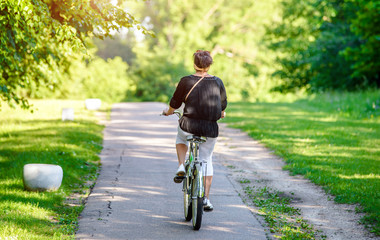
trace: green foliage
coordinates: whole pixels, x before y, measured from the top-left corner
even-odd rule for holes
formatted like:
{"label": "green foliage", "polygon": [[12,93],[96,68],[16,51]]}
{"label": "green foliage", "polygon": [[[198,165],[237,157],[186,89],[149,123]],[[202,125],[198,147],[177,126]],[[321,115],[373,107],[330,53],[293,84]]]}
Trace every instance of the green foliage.
{"label": "green foliage", "polygon": [[265,32],[264,23],[269,23],[271,18],[276,16],[277,11],[273,10],[277,0],[263,1],[254,1],[246,0],[235,2],[223,0],[209,1],[205,2],[200,0],[192,1],[175,1],[159,0],[154,2],[150,1],[137,4],[131,8],[147,27],[151,28],[156,34],[156,38],[144,39],[133,48],[136,58],[131,67],[136,87],[134,95],[142,100],[152,100],[167,101],[172,94],[175,86],[181,76],[193,73],[193,65],[192,54],[199,49],[210,50],[214,58],[214,62],[209,73],[220,77],[224,82],[230,100],[255,99],[263,96],[273,86],[273,82],[267,81],[267,76],[271,68],[270,62],[274,55],[268,55],[260,43]]}
{"label": "green foliage", "polygon": [[[99,164],[99,156],[102,146],[102,131],[103,127],[97,124],[98,120],[91,111],[85,110],[83,101],[70,101],[48,100],[38,101],[34,100],[30,102],[35,108],[35,114],[19,109],[14,110],[7,106],[3,108],[0,117],[0,168],[7,171],[0,171],[0,239],[74,239],[74,234],[78,225],[77,221],[80,213],[83,209],[83,203],[82,198],[89,195],[89,187],[88,182],[93,182],[97,175]],[[63,168],[64,176],[60,190],[53,192],[31,192],[23,190],[22,173],[23,166],[29,163],[37,163],[58,164]],[[61,122],[61,111],[62,107],[70,107],[75,109],[75,122]],[[66,200],[70,196],[71,201]]]}
{"label": "green foliage", "polygon": [[129,28],[136,25],[145,33],[149,33],[128,13],[121,8],[108,1],[99,1],[95,0],[85,1],[23,0],[0,1],[0,98],[10,104],[16,103],[28,108],[27,99],[17,94],[19,88],[31,91],[32,87],[46,86],[52,89],[61,83],[56,82],[60,71],[63,72],[70,66],[72,54],[85,50],[85,37],[90,36],[101,38],[109,36],[111,31],[125,27]]}
{"label": "green foliage", "polygon": [[277,52],[280,68],[274,73],[283,80],[281,85],[274,89],[283,92],[294,91],[305,87],[311,91],[338,90],[355,90],[380,86],[380,60],[376,49],[380,49],[379,28],[379,12],[380,6],[377,1],[347,0],[326,1],[312,0],[303,1],[295,0],[284,0],[282,7],[282,18],[268,27],[267,36],[271,43],[270,48]]}
{"label": "green foliage", "polygon": [[[168,101],[181,75],[193,73],[192,54],[197,48],[210,50],[215,60],[210,73],[223,78],[230,100],[266,100],[270,89],[286,92],[307,89],[314,92],[332,89],[341,90],[356,90],[370,87],[375,88],[380,86],[380,64],[378,50],[380,46],[379,27],[379,2],[374,0],[279,0],[257,1],[244,0],[235,2],[225,0],[203,1],[158,0],[154,1],[119,2],[115,7],[110,1],[92,0],[71,0],[65,1],[49,0],[0,1],[0,99],[12,105],[17,104],[27,108],[26,96],[70,96],[66,94],[57,94],[75,81],[65,81],[76,77],[67,74],[76,68],[71,66],[77,60],[78,54],[85,54],[89,44],[88,38],[95,37],[106,41],[97,43],[99,50],[97,54],[106,60],[118,55],[131,66],[129,70],[130,79],[127,99]],[[157,38],[149,38],[128,32],[124,39],[109,40],[110,34],[124,27],[135,27],[143,33],[151,34],[150,29],[157,33]],[[131,9],[142,22],[141,25],[123,9]],[[48,93],[47,89],[56,90],[55,94]],[[75,98],[86,94],[74,94]],[[86,70],[91,64],[86,64]]]}
{"label": "green foliage", "polygon": [[[214,58],[210,73],[222,77],[230,100],[239,100],[264,101],[274,95],[269,93],[271,89],[284,93],[302,91],[316,92],[331,90],[356,90],[380,87],[379,71],[379,57],[377,53],[379,47],[379,4],[374,0],[369,1],[359,0],[336,0],[332,1],[310,0],[303,1],[297,0],[244,1],[235,2],[220,0],[204,2],[200,0],[192,1],[177,1],[160,0],[142,2],[129,5],[146,27],[157,33],[157,38],[147,39],[134,36],[130,32],[127,39],[130,43],[126,49],[132,48],[135,55],[130,63],[130,72],[136,87],[128,92],[140,100],[152,100],[167,101],[182,74],[189,74],[193,72],[191,56],[196,49],[210,50]],[[112,51],[113,46],[107,48]]]}
{"label": "green foliage", "polygon": [[[102,59],[96,59],[92,61],[87,65],[86,74],[81,76],[82,80],[82,94],[84,93],[86,98],[99,98],[105,101],[110,102],[118,102],[124,99],[125,95],[131,84],[127,74],[128,65],[119,57],[105,61]],[[77,73],[84,70],[82,69],[76,68]]]}
{"label": "green foliage", "polygon": [[121,57],[123,61],[128,63],[128,65],[132,65],[132,60],[136,57],[132,50],[133,47],[136,43],[134,39],[133,33],[129,31],[126,35],[118,34],[112,37],[108,37],[103,40],[95,38],[93,40],[97,48],[96,55],[97,55],[105,60],[117,56]]}
{"label": "green foliage", "polygon": [[306,60],[309,58],[308,47],[318,34],[319,18],[319,13],[318,9],[326,7],[315,1],[286,0],[281,2],[282,16],[268,25],[265,39],[268,44],[268,48],[274,50],[277,54],[278,67],[274,74],[283,80],[282,85],[278,88],[274,89],[284,92],[288,92],[294,90],[298,90],[309,83],[311,72],[309,71],[310,63]]}
{"label": "green foliage", "polygon": [[127,95],[127,100],[150,101],[155,101],[168,102],[171,95],[173,94],[177,80],[186,73],[184,66],[179,63],[176,64],[168,61],[166,55],[158,55],[158,53],[147,53],[143,51],[137,51],[136,54],[138,63],[134,65],[130,72],[131,72],[133,84],[134,87],[129,89]]}
{"label": "green foliage", "polygon": [[[45,4],[34,4],[30,1],[9,1],[0,1],[0,41],[1,45],[0,50],[0,61],[1,66],[0,71],[0,87],[1,99],[9,102],[13,101],[21,104],[26,108],[27,102],[24,98],[20,98],[15,92],[18,87],[27,88],[32,81],[38,85],[43,84],[48,85],[52,81],[54,74],[53,70],[60,62],[60,56],[66,47],[66,54],[70,54],[73,49],[81,47],[81,43],[75,37],[75,33],[73,29],[66,25],[61,25],[49,16],[49,7]],[[50,37],[54,32],[55,38]]]}
{"label": "green foliage", "polygon": [[317,94],[311,97],[287,103],[282,102],[272,103],[229,103],[228,117],[224,120],[229,122],[231,126],[240,128],[248,132],[251,136],[265,144],[272,149],[288,163],[285,168],[296,174],[304,175],[315,183],[322,186],[328,192],[335,196],[335,201],[342,203],[359,203],[362,208],[357,210],[367,213],[362,222],[378,235],[380,234],[380,203],[379,199],[380,179],[380,121],[380,94],[378,90],[364,93],[335,93]]}
{"label": "green foliage", "polygon": [[371,1],[355,0],[351,3],[356,5],[355,18],[352,19],[350,27],[352,32],[359,37],[360,44],[348,48],[342,53],[346,58],[354,63],[352,66],[353,71],[352,77],[357,78],[363,78],[365,83],[370,84],[371,82],[371,78],[375,78],[377,86],[380,86],[380,78],[379,74],[380,70],[380,57],[378,53],[380,46],[380,4],[378,1]]}
{"label": "green foliage", "polygon": [[77,99],[94,98],[99,98],[107,102],[118,102],[125,99],[127,90],[128,90],[132,87],[132,83],[127,74],[128,66],[120,57],[116,57],[113,59],[109,59],[106,61],[98,57],[94,58],[88,62],[79,57],[77,58],[73,58],[70,66],[67,71],[57,78],[60,85],[54,87],[53,91],[45,87],[39,87],[38,91],[36,86],[32,85],[31,88],[20,95],[38,99],[41,98]]}

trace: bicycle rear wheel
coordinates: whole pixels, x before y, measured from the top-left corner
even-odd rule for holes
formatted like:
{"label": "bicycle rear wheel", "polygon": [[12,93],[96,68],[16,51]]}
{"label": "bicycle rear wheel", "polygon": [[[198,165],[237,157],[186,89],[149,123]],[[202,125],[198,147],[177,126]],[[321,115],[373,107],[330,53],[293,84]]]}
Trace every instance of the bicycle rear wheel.
{"label": "bicycle rear wheel", "polygon": [[195,230],[199,230],[201,226],[203,211],[203,198],[198,197],[194,199],[192,199],[192,219],[193,229]]}

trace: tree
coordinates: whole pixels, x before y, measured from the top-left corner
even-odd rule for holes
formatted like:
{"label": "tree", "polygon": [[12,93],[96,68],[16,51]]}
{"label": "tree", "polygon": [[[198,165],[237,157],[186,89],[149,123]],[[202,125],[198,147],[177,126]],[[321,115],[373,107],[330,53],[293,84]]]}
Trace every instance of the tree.
{"label": "tree", "polygon": [[355,46],[349,46],[342,52],[347,61],[354,62],[351,66],[353,71],[352,78],[359,78],[365,83],[380,88],[380,57],[378,53],[380,46],[380,5],[380,1],[373,1],[355,0],[349,1],[345,1],[352,4],[349,6],[354,6],[356,11],[355,12],[350,20],[350,29],[358,37],[358,44]]}
{"label": "tree", "polygon": [[37,86],[44,85],[52,89],[59,84],[57,81],[59,73],[68,69],[70,65],[70,57],[79,51],[86,52],[85,37],[94,36],[102,39],[110,35],[111,31],[117,30],[123,27],[137,26],[145,34],[151,34],[134,19],[134,17],[118,6],[115,6],[108,1],[86,0],[70,0],[66,1],[52,0],[9,0],[0,2],[0,99],[12,105],[16,103],[25,108],[29,107],[28,101],[17,93],[19,89],[31,89],[31,86]]}
{"label": "tree", "polygon": [[226,86],[229,99],[234,100],[251,99],[253,100],[259,96],[259,92],[268,87],[271,83],[265,79],[268,67],[267,61],[274,56],[265,51],[260,43],[265,30],[262,24],[270,22],[271,18],[276,16],[275,4],[278,0],[258,1],[245,0],[239,1],[216,0],[212,1],[195,0],[191,1],[173,0],[159,0],[146,2],[135,7],[134,11],[156,34],[156,38],[146,39],[134,47],[136,58],[131,67],[136,87],[133,95],[144,100],[153,100],[168,101],[180,77],[193,71],[192,54],[198,49],[210,50],[215,62],[209,72],[222,78]]}
{"label": "tree", "polygon": [[273,76],[278,77],[282,80],[281,84],[273,89],[282,92],[289,92],[296,91],[302,88],[309,86],[313,73],[311,70],[311,64],[313,56],[309,49],[312,44],[318,37],[320,33],[320,28],[323,22],[323,18],[329,18],[332,14],[329,8],[324,1],[314,0],[308,0],[304,1],[296,0],[283,0],[280,6],[281,10],[281,14],[280,18],[268,25],[265,39],[269,43],[268,48],[274,51],[277,56],[278,68],[273,72]]}
{"label": "tree", "polygon": [[297,0],[284,0],[282,7],[282,16],[280,20],[268,27],[267,35],[271,42],[270,48],[279,54],[278,61],[281,67],[274,73],[282,79],[282,84],[274,89],[284,92],[293,91],[301,88],[305,88],[311,91],[340,90],[357,90],[372,87],[380,87],[380,59],[377,52],[380,47],[379,30],[379,15],[380,5],[378,1],[366,0],[336,0],[332,1],[310,0],[303,1]]}

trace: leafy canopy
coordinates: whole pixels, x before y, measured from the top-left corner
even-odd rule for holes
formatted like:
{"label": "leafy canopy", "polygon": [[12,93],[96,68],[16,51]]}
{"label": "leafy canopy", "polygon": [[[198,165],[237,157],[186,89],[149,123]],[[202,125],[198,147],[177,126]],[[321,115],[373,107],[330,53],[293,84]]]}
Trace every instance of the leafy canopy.
{"label": "leafy canopy", "polygon": [[145,34],[150,33],[135,20],[133,16],[121,8],[108,1],[92,0],[69,0],[65,1],[51,0],[9,0],[0,2],[0,99],[12,105],[19,104],[25,108],[29,107],[28,101],[18,93],[20,88],[29,90],[34,89],[38,92],[38,87],[42,85],[52,89],[59,84],[58,79],[59,74],[69,68],[71,56],[79,51],[86,52],[85,38],[91,36],[102,38],[109,36],[111,32],[124,27],[128,28],[136,26]]}
{"label": "leafy canopy", "polygon": [[278,55],[277,62],[281,65],[274,74],[282,79],[282,84],[275,89],[282,92],[295,91],[301,88],[306,88],[312,91],[341,90],[358,90],[367,88],[380,87],[380,58],[378,52],[380,48],[380,5],[378,0],[336,0],[332,1],[310,0],[283,0],[281,18],[269,26],[267,32],[267,38],[270,42],[270,48]]}

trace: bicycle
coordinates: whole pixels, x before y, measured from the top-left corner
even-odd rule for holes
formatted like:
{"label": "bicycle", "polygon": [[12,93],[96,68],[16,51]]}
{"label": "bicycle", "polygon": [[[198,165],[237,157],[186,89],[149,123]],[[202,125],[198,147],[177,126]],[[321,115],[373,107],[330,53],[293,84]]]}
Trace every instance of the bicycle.
{"label": "bicycle", "polygon": [[206,141],[205,137],[191,135],[186,138],[190,143],[189,156],[185,163],[186,175],[183,181],[184,203],[184,212],[185,218],[188,222],[192,219],[193,230],[199,230],[201,226],[203,211],[203,203],[205,192],[203,181],[203,177],[202,164],[204,163],[198,160],[199,144]]}
{"label": "bicycle", "polygon": [[[199,151],[199,144],[204,142],[208,139],[206,137],[193,135],[187,136],[187,141],[189,141],[189,152],[188,157],[185,162],[185,167],[186,173],[183,179],[184,204],[184,213],[186,221],[192,220],[192,225],[194,230],[199,230],[201,226],[202,221],[203,209],[204,205],[203,202],[205,194],[205,187],[203,173],[202,168],[203,162],[198,159]],[[183,115],[178,110],[174,111],[174,112],[179,118]]]}

